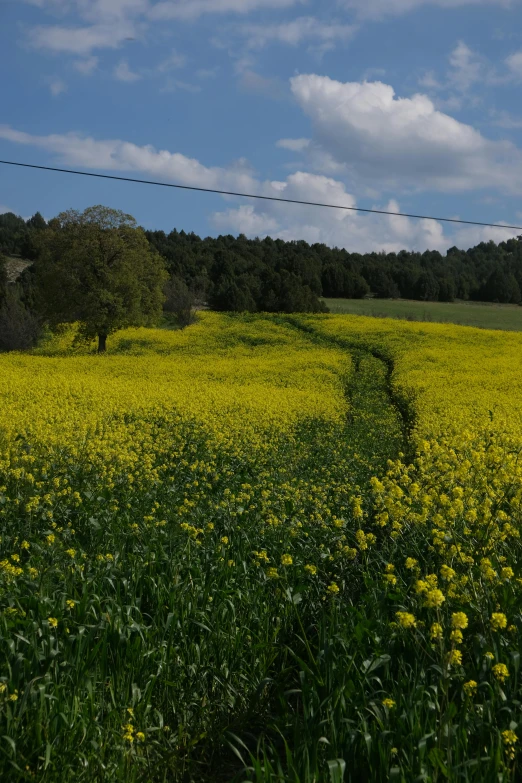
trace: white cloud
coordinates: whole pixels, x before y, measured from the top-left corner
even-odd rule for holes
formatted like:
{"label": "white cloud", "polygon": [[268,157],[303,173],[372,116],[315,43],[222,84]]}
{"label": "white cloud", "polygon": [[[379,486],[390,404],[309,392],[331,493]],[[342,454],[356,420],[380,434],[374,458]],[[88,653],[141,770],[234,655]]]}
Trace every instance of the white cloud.
{"label": "white cloud", "polygon": [[392,15],[398,15],[413,11],[428,5],[435,5],[447,9],[473,5],[494,5],[504,8],[509,8],[517,4],[519,0],[341,0],[342,4],[347,8],[355,10],[359,18],[376,19],[380,19]]}
{"label": "white cloud", "polygon": [[131,70],[126,60],[121,60],[115,67],[113,72],[114,76],[117,80],[125,82],[130,83],[134,82],[142,78],[140,74],[132,71]]}
{"label": "white cloud", "polygon": [[287,88],[276,78],[270,77],[266,77],[249,68],[237,68],[240,77],[238,83],[240,88],[245,92],[261,95],[277,100],[280,100],[287,95]]}
{"label": "white cloud", "polygon": [[493,110],[489,112],[493,119],[492,122],[493,125],[507,129],[518,129],[522,128],[522,118],[512,116],[508,111],[497,111]]}
{"label": "white cloud", "polygon": [[57,78],[52,80],[49,85],[50,90],[53,97],[56,97],[63,93],[67,91],[67,86],[62,79]]}
{"label": "white cloud", "polygon": [[155,149],[152,145],[140,146],[119,139],[99,140],[73,133],[38,136],[29,134],[0,124],[0,138],[18,144],[32,146],[43,149],[56,155],[59,161],[65,164],[94,169],[127,171],[153,175],[159,179],[203,187],[251,192],[259,187],[244,159],[226,167],[206,167],[197,160],[178,153]]}
{"label": "white cloud", "polygon": [[99,62],[98,57],[92,56],[85,59],[81,59],[74,62],[73,65],[74,68],[84,75],[88,75],[92,73],[97,67]]}
{"label": "white cloud", "polygon": [[450,60],[451,70],[449,75],[452,85],[461,92],[467,92],[473,84],[480,80],[483,72],[482,65],[478,57],[463,41],[459,41],[457,45],[450,55],[449,62]]}
{"label": "white cloud", "polygon": [[276,146],[280,148],[287,149],[296,152],[300,152],[304,150],[308,147],[310,143],[310,139],[304,138],[297,138],[295,139],[289,138],[287,139],[281,139],[276,142]]}
{"label": "white cloud", "polygon": [[84,27],[44,26],[38,26],[32,29],[29,34],[29,44],[35,48],[44,49],[58,53],[69,53],[88,56],[94,49],[109,48],[119,48],[127,38],[135,38],[137,34],[133,25],[128,22],[122,22],[118,24],[100,24]]}
{"label": "white cloud", "polygon": [[304,0],[165,0],[154,5],[149,14],[152,19],[172,19],[193,20],[205,14],[225,14],[229,13],[244,14],[263,8],[280,9],[288,8],[304,2]]}
{"label": "white cloud", "polygon": [[186,61],[186,57],[182,54],[173,49],[170,55],[158,65],[157,70],[161,72],[167,72],[176,69],[181,68],[185,65]]}
{"label": "white cloud", "polygon": [[[311,243],[324,243],[330,246],[343,247],[352,252],[364,252],[377,251],[398,252],[403,249],[422,251],[432,249],[444,252],[453,245],[464,248],[492,239],[497,242],[507,239],[518,232],[505,229],[469,226],[449,229],[438,221],[411,219],[403,216],[367,214],[349,210],[339,210],[276,202],[258,202],[214,213],[211,222],[222,233],[242,233],[251,237],[268,235],[286,240],[303,239]],[[347,193],[343,184],[327,177],[297,171],[283,182],[265,183],[262,189],[264,195],[357,207],[355,198]],[[400,212],[400,204],[393,198],[384,204],[374,204],[372,208],[395,212]]]}
{"label": "white cloud", "polygon": [[507,57],[505,61],[507,66],[513,75],[519,78],[522,78],[522,52],[516,52]]}
{"label": "white cloud", "polygon": [[356,183],[371,180],[382,188],[398,190],[405,188],[463,191],[478,188],[498,189],[508,193],[522,193],[522,152],[509,141],[489,141],[473,128],[436,109],[427,95],[417,94],[409,98],[397,98],[392,87],[381,82],[343,83],[319,75],[299,75],[290,80],[293,93],[299,105],[312,121],[313,138],[309,153],[323,152],[353,177]]}
{"label": "white cloud", "polygon": [[269,44],[275,42],[296,46],[306,39],[317,39],[326,43],[350,39],[356,30],[355,26],[338,23],[325,23],[313,17],[300,17],[288,22],[267,25],[253,24],[245,24],[236,28],[236,32],[245,37],[248,47],[260,49]]}
{"label": "white cloud", "polygon": [[217,77],[219,69],[219,66],[212,68],[202,68],[197,70],[195,74],[198,79],[204,80],[213,79]]}

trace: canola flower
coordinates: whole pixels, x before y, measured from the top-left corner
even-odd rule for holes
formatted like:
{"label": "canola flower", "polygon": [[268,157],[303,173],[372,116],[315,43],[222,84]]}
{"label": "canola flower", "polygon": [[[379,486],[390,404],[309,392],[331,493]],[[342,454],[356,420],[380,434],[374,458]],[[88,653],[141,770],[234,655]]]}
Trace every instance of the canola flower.
{"label": "canola flower", "polygon": [[[378,729],[371,716],[372,705],[387,708],[444,692],[456,707],[478,756],[495,753],[502,736],[505,775],[517,740],[504,739],[502,717],[496,719],[501,697],[509,699],[515,722],[522,719],[516,667],[495,660],[517,661],[520,634],[522,477],[519,455],[522,438],[519,337],[443,325],[418,325],[343,317],[226,316],[209,313],[187,331],[128,329],[116,335],[105,358],[73,350],[69,333],[30,354],[0,356],[0,599],[6,660],[34,654],[32,667],[40,672],[39,644],[52,642],[61,667],[50,667],[41,686],[67,695],[68,667],[82,665],[70,657],[73,650],[102,648],[121,655],[121,695],[103,656],[93,656],[80,705],[132,696],[138,718],[106,719],[123,749],[107,751],[114,768],[150,751],[159,769],[168,757],[181,767],[192,754],[212,755],[205,733],[220,721],[218,711],[246,710],[253,692],[246,683],[262,684],[282,642],[308,662],[311,653],[333,694],[320,687],[319,713],[331,694],[342,717],[343,747],[358,748],[357,731],[373,737],[360,745],[375,748]],[[413,779],[423,764],[431,775],[433,754],[418,758],[421,739],[439,726],[437,709],[430,707],[429,730],[420,722],[388,742],[399,744],[405,779]],[[3,732],[22,692],[28,731],[25,752],[38,741],[29,676],[11,664],[17,678],[2,690]],[[376,379],[363,388],[366,407],[354,416],[355,379],[363,366]],[[391,431],[398,435],[377,468],[367,442],[385,439]],[[314,693],[315,662],[298,685],[305,693]],[[390,362],[388,373],[381,360],[357,355],[357,346],[373,350]],[[373,774],[387,780],[390,771],[375,753]],[[321,736],[329,737],[330,704],[320,716]],[[364,755],[348,759],[350,767],[368,772]],[[309,636],[293,635],[298,613]],[[66,633],[41,634],[45,623]],[[150,689],[159,673],[168,686]],[[280,724],[290,723],[294,704]],[[124,657],[138,651],[129,667]]]}

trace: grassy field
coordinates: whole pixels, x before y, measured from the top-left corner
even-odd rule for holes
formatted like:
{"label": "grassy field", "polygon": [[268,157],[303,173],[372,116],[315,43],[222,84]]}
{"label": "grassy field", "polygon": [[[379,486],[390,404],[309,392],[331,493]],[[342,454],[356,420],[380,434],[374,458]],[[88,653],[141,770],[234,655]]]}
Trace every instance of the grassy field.
{"label": "grassy field", "polygon": [[522,627],[522,385],[522,334],[342,315],[266,316],[207,313],[186,330],[132,329],[113,335],[106,356],[73,346],[70,332],[50,340],[32,353],[0,355],[0,780],[51,783],[354,783],[434,781],[514,783],[522,778],[518,756],[522,701],[520,650]]}
{"label": "grassy field", "polygon": [[451,303],[435,302],[422,302],[410,300],[366,299],[356,300],[325,298],[324,301],[332,313],[341,313],[402,319],[416,321],[438,322],[472,326],[479,328],[522,331],[522,306],[511,305],[469,302],[455,302]]}

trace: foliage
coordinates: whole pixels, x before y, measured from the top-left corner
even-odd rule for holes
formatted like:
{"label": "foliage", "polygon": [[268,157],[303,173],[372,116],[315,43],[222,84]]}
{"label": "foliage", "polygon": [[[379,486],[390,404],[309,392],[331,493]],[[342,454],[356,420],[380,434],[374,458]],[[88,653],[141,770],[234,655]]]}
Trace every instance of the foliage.
{"label": "foliage", "polygon": [[175,316],[179,326],[183,328],[195,322],[196,314],[196,296],[188,287],[182,279],[176,276],[172,276],[168,281],[165,287],[165,294],[166,298],[163,307],[164,311]]}
{"label": "foliage", "polygon": [[4,299],[0,306],[0,351],[21,351],[35,346],[41,333],[41,323],[38,317],[25,307],[16,286],[10,285],[7,289]]}
{"label": "foliage", "polygon": [[136,227],[135,219],[119,211],[100,206],[87,208],[83,213],[73,210],[62,213],[50,222],[48,229],[40,234],[40,254],[36,270],[36,286],[40,309],[45,317],[52,325],[75,322],[79,323],[78,339],[88,340],[98,336],[98,351],[104,351],[107,337],[117,330],[130,325],[154,324],[158,320],[164,298],[162,289],[167,277],[162,259],[150,247],[142,230]]}

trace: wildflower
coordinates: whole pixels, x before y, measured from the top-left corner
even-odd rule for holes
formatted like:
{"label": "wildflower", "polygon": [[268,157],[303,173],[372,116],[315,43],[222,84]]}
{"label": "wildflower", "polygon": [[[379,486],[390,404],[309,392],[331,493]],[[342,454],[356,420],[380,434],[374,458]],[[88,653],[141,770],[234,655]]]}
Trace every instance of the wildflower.
{"label": "wildflower", "polygon": [[307,564],[306,566],[305,564],[304,570],[308,572],[311,576],[315,576],[317,573],[317,568],[316,566],[311,564]]}
{"label": "wildflower", "polygon": [[502,732],[502,738],[503,742],[506,746],[506,753],[509,759],[514,760],[516,752],[514,746],[518,740],[518,738],[515,732],[511,730],[506,730]]}
{"label": "wildflower", "polygon": [[507,619],[505,613],[492,613],[490,621],[491,625],[493,631],[497,631],[506,628],[507,624]]}
{"label": "wildflower", "polygon": [[328,592],[333,595],[338,593],[339,589],[338,585],[334,582],[332,582],[327,588]]}
{"label": "wildflower", "polygon": [[430,632],[430,637],[434,640],[442,639],[443,631],[442,625],[438,623],[434,623],[431,627]]}
{"label": "wildflower", "polygon": [[223,536],[221,539],[221,543],[224,545],[228,545],[229,544],[229,540],[227,536]]}
{"label": "wildflower", "polygon": [[508,669],[506,665],[502,663],[498,663],[493,666],[492,669],[494,675],[499,682],[503,683],[506,678],[510,676]]}
{"label": "wildflower", "polygon": [[476,694],[477,688],[478,686],[476,681],[472,680],[471,680],[463,684],[463,689],[467,697],[472,697]]}
{"label": "wildflower", "polygon": [[392,573],[385,573],[383,576],[385,582],[391,586],[395,586],[397,582],[397,577]]}
{"label": "wildflower", "polygon": [[11,555],[11,558],[13,562],[20,562],[20,557],[17,553]]}
{"label": "wildflower", "polygon": [[448,656],[448,664],[451,665],[460,665],[462,662],[462,652],[459,650],[451,650]]}
{"label": "wildflower", "polygon": [[396,702],[392,699],[390,698],[386,698],[382,700],[382,704],[388,709],[392,709],[396,706]]}
{"label": "wildflower", "polygon": [[434,588],[435,589],[428,590],[425,594],[425,605],[430,608],[436,608],[440,607],[445,600],[445,596],[440,589]]}
{"label": "wildflower", "polygon": [[284,566],[289,566],[293,564],[293,559],[291,555],[287,554],[283,554],[281,557],[281,564]]}
{"label": "wildflower", "polygon": [[54,542],[56,538],[54,534],[48,534],[46,537],[46,538],[48,545],[52,545]]}
{"label": "wildflower", "polygon": [[18,690],[16,690],[11,694],[9,696],[9,700],[14,702],[18,700]]}
{"label": "wildflower", "polygon": [[410,570],[414,569],[418,564],[417,560],[411,557],[408,557],[405,562],[405,567]]}
{"label": "wildflower", "polygon": [[3,694],[7,689],[7,685],[4,683],[0,683],[0,694]]}
{"label": "wildflower", "polygon": [[233,567],[235,565],[235,561],[233,559],[229,559],[227,562],[228,567]]}
{"label": "wildflower", "polygon": [[442,578],[446,580],[446,581],[450,581],[454,579],[456,575],[456,572],[451,568],[445,564],[443,564],[440,570]]}
{"label": "wildflower", "polygon": [[34,579],[36,578],[38,574],[38,570],[37,569],[33,567],[29,567],[28,572],[32,579]]}
{"label": "wildflower", "polygon": [[514,572],[512,568],[508,567],[505,567],[501,569],[501,578],[504,580],[509,580],[513,578],[514,574]]}
{"label": "wildflower", "polygon": [[451,641],[455,643],[456,644],[461,644],[463,640],[463,635],[461,630],[459,629],[455,629],[451,632],[450,637]]}
{"label": "wildflower", "polygon": [[492,652],[488,651],[485,653],[485,657],[489,660],[493,660],[495,656],[494,655]]}
{"label": "wildflower", "polygon": [[72,558],[74,558],[76,554],[76,550],[72,548],[65,550],[65,553],[71,557]]}
{"label": "wildflower", "polygon": [[73,609],[75,605],[75,601],[71,599],[67,599],[66,601],[66,605],[68,609],[72,610]]}
{"label": "wildflower", "polygon": [[22,550],[28,550],[30,547],[29,541],[23,540],[20,546]]}
{"label": "wildflower", "polygon": [[396,614],[397,620],[401,627],[406,628],[412,628],[416,627],[416,620],[414,615],[410,613],[406,612],[398,611]]}
{"label": "wildflower", "polygon": [[145,739],[145,735],[143,732],[139,731],[140,732],[137,732],[135,736],[138,741],[143,742]]}
{"label": "wildflower", "polygon": [[468,620],[467,615],[463,612],[457,612],[452,614],[452,627],[455,629],[466,629],[468,626]]}
{"label": "wildflower", "polygon": [[53,628],[56,628],[58,625],[58,621],[57,619],[53,617],[49,617],[48,620],[49,625]]}
{"label": "wildflower", "polygon": [[277,579],[279,576],[278,572],[276,568],[270,567],[272,568],[268,568],[266,574],[268,578],[273,579]]}

